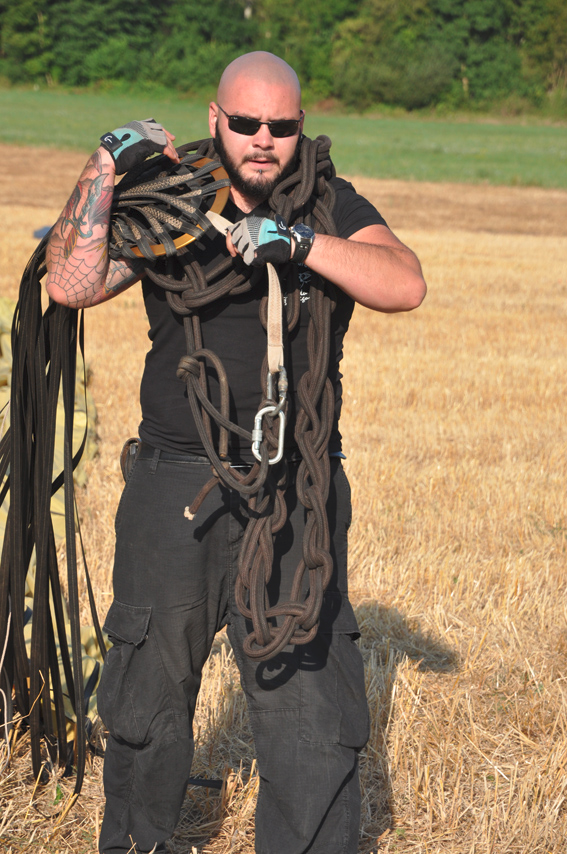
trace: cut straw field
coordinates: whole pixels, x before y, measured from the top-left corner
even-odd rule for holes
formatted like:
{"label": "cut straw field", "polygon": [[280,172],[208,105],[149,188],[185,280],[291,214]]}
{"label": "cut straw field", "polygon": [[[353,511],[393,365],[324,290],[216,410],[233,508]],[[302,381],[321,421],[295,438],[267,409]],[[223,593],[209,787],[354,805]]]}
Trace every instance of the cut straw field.
{"label": "cut straw field", "polygon": [[[360,852],[402,852],[406,854],[561,854],[567,849],[567,667],[566,551],[567,539],[567,348],[567,191],[354,180],[421,259],[430,290],[422,308],[408,315],[380,315],[357,307],[345,349],[343,433],[355,512],[350,534],[351,593],[361,628],[374,730],[362,758],[363,816]],[[99,456],[88,464],[89,483],[80,496],[80,512],[90,569],[101,614],[110,603],[114,514],[122,487],[117,455],[126,436],[135,435],[139,417],[137,392],[147,343],[144,310],[138,288],[86,315],[86,346],[98,416]],[[205,676],[196,722],[197,750],[194,775],[225,777],[223,792],[191,788],[171,848],[172,854],[253,852],[253,811],[258,779],[243,697],[228,640],[219,635]],[[6,854],[72,852],[94,854],[102,810],[101,759],[92,759],[81,798],[66,813],[73,782],[53,776],[48,786],[34,788],[27,742],[22,738],[0,783],[0,847]],[[85,155],[37,152],[43,179],[29,179],[30,150],[5,147],[0,162],[0,292],[15,297],[21,272],[36,243],[31,231],[53,221],[74,183]]]}

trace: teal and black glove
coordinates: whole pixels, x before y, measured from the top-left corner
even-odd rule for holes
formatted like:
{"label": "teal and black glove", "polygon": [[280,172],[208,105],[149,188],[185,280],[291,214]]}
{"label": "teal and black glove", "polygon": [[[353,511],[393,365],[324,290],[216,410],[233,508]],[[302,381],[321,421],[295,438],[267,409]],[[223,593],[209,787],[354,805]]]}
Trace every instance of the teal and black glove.
{"label": "teal and black glove", "polygon": [[163,153],[168,141],[166,134],[162,126],[152,118],[144,120],[130,122],[119,128],[105,134],[100,139],[101,145],[111,153],[115,161],[116,167],[116,174],[120,175],[140,164],[149,156],[155,153]]}
{"label": "teal and black glove", "polygon": [[276,215],[275,220],[251,215],[236,223],[230,230],[233,245],[242,256],[245,263],[252,266],[261,266],[267,263],[280,264],[289,261],[291,256],[291,243],[290,232],[281,216]]}

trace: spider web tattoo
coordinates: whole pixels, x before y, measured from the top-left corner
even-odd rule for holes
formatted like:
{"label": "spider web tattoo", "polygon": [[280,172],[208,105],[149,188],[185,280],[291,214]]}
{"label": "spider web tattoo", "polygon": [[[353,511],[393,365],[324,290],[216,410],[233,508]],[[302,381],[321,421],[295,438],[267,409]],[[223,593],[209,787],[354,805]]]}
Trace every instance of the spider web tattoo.
{"label": "spider web tattoo", "polygon": [[52,283],[66,292],[70,305],[76,307],[93,305],[126,287],[140,276],[135,264],[108,259],[106,231],[108,225],[114,190],[114,176],[111,170],[105,168],[98,150],[90,158],[54,229],[54,233],[50,242],[50,278]]}

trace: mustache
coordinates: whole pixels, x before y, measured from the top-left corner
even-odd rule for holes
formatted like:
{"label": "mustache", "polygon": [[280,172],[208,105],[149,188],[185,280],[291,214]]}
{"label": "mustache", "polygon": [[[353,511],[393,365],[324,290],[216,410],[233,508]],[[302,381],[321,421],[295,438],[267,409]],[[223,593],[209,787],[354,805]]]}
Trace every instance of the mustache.
{"label": "mustache", "polygon": [[258,159],[274,163],[279,163],[279,159],[274,153],[270,152],[265,152],[260,150],[257,152],[253,152],[244,156],[243,161],[245,162],[254,161]]}

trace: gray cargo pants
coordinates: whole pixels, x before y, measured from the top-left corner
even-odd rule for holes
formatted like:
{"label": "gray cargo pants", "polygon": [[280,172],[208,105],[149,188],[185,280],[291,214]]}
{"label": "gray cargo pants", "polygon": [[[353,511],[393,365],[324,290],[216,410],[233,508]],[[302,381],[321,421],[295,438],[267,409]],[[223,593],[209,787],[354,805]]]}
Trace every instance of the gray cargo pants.
{"label": "gray cargo pants", "polygon": [[[350,522],[350,489],[339,459],[332,460],[332,480],[328,504],[335,570],[324,601],[320,632],[309,645],[289,647],[269,662],[255,663],[242,653],[242,642],[251,629],[235,606],[233,595],[239,547],[246,522],[239,495],[219,486],[208,495],[193,522],[184,517],[184,510],[211,475],[210,466],[200,458],[171,459],[168,454],[144,451],[127,480],[116,518],[117,539],[114,572],[114,598],[104,625],[113,641],[104,666],[98,708],[109,733],[104,768],[106,805],[99,846],[102,854],[161,851],[177,824],[190,773],[193,751],[192,721],[202,672],[216,632],[226,624],[248,703],[261,781],[256,813],[256,851],[260,854],[355,854],[358,845],[360,803],[357,758],[369,735],[362,660],[355,641],[359,631],[347,595],[347,533]],[[291,579],[301,553],[306,511],[289,489],[288,521],[277,535],[269,598],[289,598]]]}

